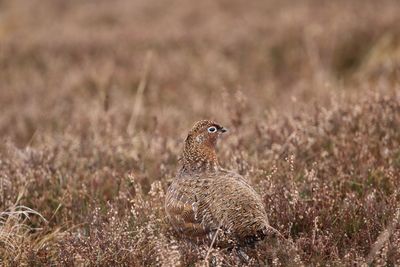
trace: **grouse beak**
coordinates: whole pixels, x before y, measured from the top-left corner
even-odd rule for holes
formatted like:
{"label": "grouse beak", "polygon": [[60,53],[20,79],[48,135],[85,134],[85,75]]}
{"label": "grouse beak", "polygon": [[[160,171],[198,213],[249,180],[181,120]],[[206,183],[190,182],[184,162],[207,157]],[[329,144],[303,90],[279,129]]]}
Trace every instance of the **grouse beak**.
{"label": "grouse beak", "polygon": [[228,131],[226,128],[222,127],[219,129],[221,133],[224,133]]}

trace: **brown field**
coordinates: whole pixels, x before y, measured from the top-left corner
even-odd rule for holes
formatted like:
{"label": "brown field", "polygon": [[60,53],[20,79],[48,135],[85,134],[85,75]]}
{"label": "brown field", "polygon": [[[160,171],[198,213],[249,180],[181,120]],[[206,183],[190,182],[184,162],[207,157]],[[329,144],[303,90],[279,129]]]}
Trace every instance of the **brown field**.
{"label": "brown field", "polygon": [[[120,0],[116,1],[4,0],[0,2],[0,266],[236,266],[240,264],[251,266],[400,266],[400,4],[399,0],[277,1],[240,1],[216,0],[192,1]],[[227,250],[193,245],[175,236],[165,220],[163,205],[165,192],[179,165],[178,159],[186,133],[195,121],[204,118],[214,119],[231,130],[218,145],[218,154],[223,167],[237,171],[250,181],[263,197],[271,225],[285,238],[270,238],[247,250],[252,260],[245,262]]]}

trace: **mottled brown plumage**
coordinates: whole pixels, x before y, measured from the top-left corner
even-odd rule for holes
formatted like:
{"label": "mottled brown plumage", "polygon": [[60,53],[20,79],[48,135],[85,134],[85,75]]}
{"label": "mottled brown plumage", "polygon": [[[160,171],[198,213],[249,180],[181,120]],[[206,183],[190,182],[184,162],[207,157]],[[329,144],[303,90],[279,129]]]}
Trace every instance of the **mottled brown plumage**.
{"label": "mottled brown plumage", "polygon": [[203,120],[196,123],[190,131],[186,139],[181,160],[182,166],[176,177],[167,191],[165,207],[168,219],[176,231],[183,236],[195,241],[210,243],[219,228],[222,234],[218,236],[216,242],[220,245],[232,242],[239,244],[246,244],[264,237],[267,231],[268,225],[267,216],[261,198],[242,176],[233,172],[222,169],[218,162],[215,148],[219,135],[227,130],[213,121]]}

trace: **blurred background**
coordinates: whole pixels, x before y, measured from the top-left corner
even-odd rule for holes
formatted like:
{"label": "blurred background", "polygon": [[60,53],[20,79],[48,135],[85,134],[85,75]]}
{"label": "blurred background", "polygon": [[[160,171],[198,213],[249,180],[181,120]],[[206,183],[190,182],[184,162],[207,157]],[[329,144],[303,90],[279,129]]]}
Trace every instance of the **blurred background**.
{"label": "blurred background", "polygon": [[223,166],[239,173],[251,182],[263,197],[271,225],[292,243],[263,242],[253,253],[252,258],[269,266],[373,266],[400,266],[400,130],[400,0],[257,0],[249,1],[227,0],[177,1],[159,0],[0,0],[0,266],[203,266],[208,255],[227,266],[236,266],[241,262],[228,251],[189,246],[174,235],[164,217],[164,195],[179,166],[178,159],[186,133],[197,119],[214,119],[231,131],[218,146],[218,155]]}
{"label": "blurred background", "polygon": [[324,104],[332,95],[345,94],[347,98],[373,90],[398,90],[400,58],[400,4],[397,0],[329,1],[250,1],[136,1],[120,0],[72,1],[54,0],[32,1],[15,0],[11,1],[0,1],[0,136],[9,138],[21,146],[27,145],[34,134],[60,132],[72,125],[86,126],[89,121],[93,122],[106,113],[115,119],[115,127],[149,128],[155,121],[169,133],[176,133],[176,129],[187,129],[195,119],[209,117],[226,122],[229,106],[220,104],[229,96],[247,98],[249,113],[245,116],[255,119],[266,110],[275,109],[279,112],[286,112],[294,106],[318,102]]}

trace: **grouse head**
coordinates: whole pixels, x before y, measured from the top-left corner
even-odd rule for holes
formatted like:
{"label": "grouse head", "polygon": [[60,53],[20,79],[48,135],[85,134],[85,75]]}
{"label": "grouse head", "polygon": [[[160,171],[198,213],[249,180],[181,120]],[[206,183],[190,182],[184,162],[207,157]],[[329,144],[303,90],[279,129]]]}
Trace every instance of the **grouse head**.
{"label": "grouse head", "polygon": [[212,171],[218,169],[219,166],[215,150],[218,138],[223,133],[227,131],[224,127],[213,121],[209,120],[202,120],[195,123],[192,128],[189,132],[186,139],[182,157],[183,165],[182,171]]}

